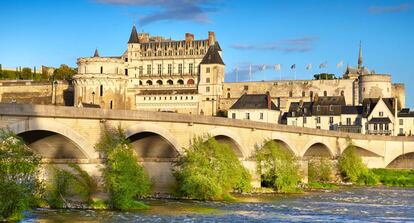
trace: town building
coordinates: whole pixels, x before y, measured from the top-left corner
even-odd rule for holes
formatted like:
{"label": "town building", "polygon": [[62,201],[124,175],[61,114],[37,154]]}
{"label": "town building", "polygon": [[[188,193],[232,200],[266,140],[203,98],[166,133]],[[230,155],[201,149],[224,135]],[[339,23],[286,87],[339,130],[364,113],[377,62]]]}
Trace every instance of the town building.
{"label": "town building", "polygon": [[271,123],[279,123],[280,111],[272,101],[270,94],[243,94],[236,102],[228,111],[228,118],[237,119],[257,121]]}

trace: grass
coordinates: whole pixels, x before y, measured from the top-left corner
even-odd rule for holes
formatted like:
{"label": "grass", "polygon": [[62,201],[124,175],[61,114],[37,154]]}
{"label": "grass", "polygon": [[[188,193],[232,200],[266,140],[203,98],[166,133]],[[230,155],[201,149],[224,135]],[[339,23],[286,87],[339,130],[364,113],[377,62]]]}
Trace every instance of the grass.
{"label": "grass", "polygon": [[408,170],[388,169],[372,169],[373,173],[378,176],[379,180],[383,185],[388,186],[410,187],[414,187],[414,170]]}

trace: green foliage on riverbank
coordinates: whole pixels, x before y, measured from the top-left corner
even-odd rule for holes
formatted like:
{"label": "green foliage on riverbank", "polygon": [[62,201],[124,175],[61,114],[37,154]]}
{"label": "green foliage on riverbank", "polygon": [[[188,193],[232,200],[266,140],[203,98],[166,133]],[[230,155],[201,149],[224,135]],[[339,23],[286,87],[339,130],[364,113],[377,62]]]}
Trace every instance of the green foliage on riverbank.
{"label": "green foliage on riverbank", "polygon": [[176,166],[175,175],[178,182],[178,194],[195,199],[204,200],[213,200],[232,199],[230,192],[235,191],[246,192],[251,189],[250,181],[251,177],[247,170],[243,166],[229,145],[217,142],[214,138],[209,138],[206,142],[201,138],[195,138],[190,147],[186,149],[185,155],[181,156]]}
{"label": "green foliage on riverbank", "polygon": [[270,187],[279,192],[288,193],[301,191],[297,188],[301,180],[301,176],[299,170],[300,169],[296,159],[293,154],[286,150],[280,147],[279,144],[273,141],[268,141],[270,142],[265,143],[263,147],[257,149],[256,152],[257,169],[258,173],[261,177],[262,185]]}
{"label": "green foliage on riverbank", "polygon": [[332,181],[333,171],[333,167],[331,162],[328,158],[322,157],[316,157],[311,159],[310,158],[308,165],[308,181],[313,183],[314,182],[326,183]]}
{"label": "green foliage on riverbank", "polygon": [[13,133],[9,131],[0,130],[0,220],[6,220],[15,221],[20,220],[23,216],[23,211],[29,209],[35,205],[40,193],[40,183],[37,179],[40,158],[27,148],[23,141]]}
{"label": "green foliage on riverbank", "polygon": [[69,198],[73,199],[74,198],[79,202],[85,204],[92,204],[92,194],[97,191],[97,184],[95,180],[85,171],[81,169],[78,165],[74,164],[67,165],[73,170],[69,171],[61,169],[54,169],[54,174],[52,182],[50,186],[50,190],[46,197],[47,201],[52,208],[62,208],[68,206],[67,199]]}
{"label": "green foliage on riverbank", "polygon": [[363,162],[361,157],[357,154],[355,148],[351,143],[342,154],[339,159],[338,163],[340,172],[342,176],[345,181],[354,183],[362,185],[377,185],[379,181],[377,176],[373,172],[367,168]]}
{"label": "green foliage on riverbank", "polygon": [[373,169],[372,172],[376,175],[378,176],[379,180],[383,185],[388,186],[412,187],[414,187],[414,170],[407,170],[387,169]]}
{"label": "green foliage on riverbank", "polygon": [[106,130],[100,141],[96,146],[96,149],[106,158],[105,167],[103,170],[103,177],[105,182],[105,186],[110,195],[110,199],[109,202],[112,208],[119,210],[123,210],[142,209],[148,207],[141,202],[136,201],[135,199],[146,196],[150,192],[151,182],[143,167],[139,163],[129,141],[124,134],[122,129],[118,128],[117,130]]}

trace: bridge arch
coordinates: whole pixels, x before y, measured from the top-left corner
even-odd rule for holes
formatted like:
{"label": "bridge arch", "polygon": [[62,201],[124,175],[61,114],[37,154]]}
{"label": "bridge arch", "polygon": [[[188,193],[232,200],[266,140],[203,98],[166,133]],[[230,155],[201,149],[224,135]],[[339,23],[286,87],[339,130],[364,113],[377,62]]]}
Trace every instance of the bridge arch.
{"label": "bridge arch", "polygon": [[387,164],[386,163],[386,168],[390,168],[407,169],[414,169],[414,152],[410,152],[408,153],[402,154],[398,156],[392,160]]}
{"label": "bridge arch", "polygon": [[244,158],[246,153],[243,147],[242,146],[240,137],[232,131],[230,129],[222,127],[217,127],[219,128],[215,128],[210,131],[209,130],[208,136],[213,137],[214,137],[218,142],[228,144],[232,148],[238,158]]}
{"label": "bridge arch", "polygon": [[[25,120],[15,123],[8,125],[7,128],[15,133],[20,136],[30,144],[38,142],[38,144],[33,146],[39,147],[49,147],[57,146],[60,148],[54,148],[65,154],[60,155],[68,155],[69,153],[73,155],[72,159],[73,158],[97,158],[98,156],[93,146],[88,143],[82,136],[72,129],[68,127],[63,124],[49,119],[45,120],[38,118],[30,118],[32,119]],[[72,148],[70,148],[70,145],[64,145],[69,142],[73,144]],[[83,154],[77,154],[80,156],[76,156],[75,152],[80,152]],[[47,152],[45,151],[40,151],[40,148],[38,148],[40,152]]]}
{"label": "bridge arch", "polygon": [[307,149],[303,152],[302,156],[303,158],[318,157],[327,157],[331,158],[334,157],[334,153],[332,151],[326,144],[322,142],[317,141],[315,142],[309,142],[307,146],[303,147]]}
{"label": "bridge arch", "polygon": [[129,127],[125,130],[126,137],[130,139],[133,146],[139,157],[146,158],[174,158],[183,153],[181,146],[179,144],[173,135],[167,130],[154,124],[148,123],[138,123],[140,124],[133,125]]}
{"label": "bridge arch", "polygon": [[276,135],[272,134],[271,140],[275,141],[276,142],[285,149],[292,153],[293,155],[298,156],[300,156],[299,155],[296,149],[290,141],[285,137],[281,135]]}

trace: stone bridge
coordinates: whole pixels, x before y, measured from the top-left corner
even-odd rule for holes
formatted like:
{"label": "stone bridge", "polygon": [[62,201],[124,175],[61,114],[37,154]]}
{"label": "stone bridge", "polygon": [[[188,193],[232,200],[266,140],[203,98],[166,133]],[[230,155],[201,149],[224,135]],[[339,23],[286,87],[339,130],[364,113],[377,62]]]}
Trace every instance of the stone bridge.
{"label": "stone bridge", "polygon": [[86,170],[93,174],[97,175],[102,164],[99,154],[95,151],[94,146],[99,140],[105,127],[122,127],[130,140],[141,161],[154,181],[156,190],[163,191],[169,189],[174,182],[172,174],[173,162],[190,144],[194,137],[214,137],[219,141],[230,145],[236,154],[250,170],[254,171],[255,163],[251,158],[256,147],[272,139],[304,161],[313,156],[338,157],[346,148],[350,138],[365,162],[371,168],[414,168],[414,137],[384,136],[365,135],[274,124],[224,118],[171,113],[122,110],[113,110],[25,104],[0,104],[0,128],[9,129],[16,133],[35,151],[43,157],[43,162],[63,166],[70,162],[78,163]]}

